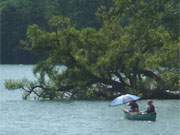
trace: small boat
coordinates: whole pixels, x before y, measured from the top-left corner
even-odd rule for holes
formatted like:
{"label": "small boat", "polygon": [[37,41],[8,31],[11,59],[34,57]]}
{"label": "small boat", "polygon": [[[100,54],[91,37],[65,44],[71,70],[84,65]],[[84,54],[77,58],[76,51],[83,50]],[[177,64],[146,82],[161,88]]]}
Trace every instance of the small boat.
{"label": "small boat", "polygon": [[139,114],[141,113],[137,114],[132,114],[126,111],[124,111],[125,115],[125,118],[130,120],[134,120],[147,121],[156,121],[156,113],[151,113]]}

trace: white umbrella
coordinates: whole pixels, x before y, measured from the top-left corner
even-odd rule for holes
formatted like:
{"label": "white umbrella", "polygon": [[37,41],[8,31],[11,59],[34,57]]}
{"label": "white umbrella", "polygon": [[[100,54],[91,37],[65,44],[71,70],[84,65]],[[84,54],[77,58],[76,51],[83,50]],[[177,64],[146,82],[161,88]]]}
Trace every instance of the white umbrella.
{"label": "white umbrella", "polygon": [[134,95],[128,94],[124,95],[122,95],[114,99],[111,103],[112,106],[125,104],[131,101],[135,101],[141,98],[139,97]]}

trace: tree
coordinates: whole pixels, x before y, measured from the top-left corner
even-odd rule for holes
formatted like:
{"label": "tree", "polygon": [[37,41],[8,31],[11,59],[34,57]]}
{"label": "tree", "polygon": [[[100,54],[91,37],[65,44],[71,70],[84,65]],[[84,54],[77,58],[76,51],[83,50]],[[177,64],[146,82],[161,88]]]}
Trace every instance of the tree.
{"label": "tree", "polygon": [[72,20],[77,23],[78,27],[92,27],[99,28],[99,23],[96,18],[95,13],[97,8],[101,5],[105,5],[110,6],[112,0],[89,0],[91,1],[85,0],[31,0],[0,0],[1,22],[1,30],[2,42],[1,52],[2,60],[1,60],[3,64],[10,63],[30,64],[35,63],[40,60],[42,56],[38,56],[31,52],[24,50],[20,47],[20,40],[24,40],[26,31],[28,25],[35,24],[39,25],[44,28],[47,28],[47,21],[54,15],[60,15],[67,16],[74,19]]}
{"label": "tree", "polygon": [[[149,2],[145,0],[128,0],[116,0],[113,8],[107,8],[103,7],[96,13],[102,24],[99,29],[89,28],[84,28],[80,29],[75,26],[70,19],[62,16],[54,16],[49,22],[49,30],[41,28],[37,25],[33,25],[28,28],[27,35],[26,46],[36,53],[44,54],[46,56],[42,62],[38,63],[34,71],[34,72],[39,78],[39,82],[46,94],[52,99],[56,97],[56,93],[64,91],[70,93],[72,98],[88,98],[88,96],[97,98],[98,96],[102,96],[106,98],[111,98],[120,94],[129,93],[140,94],[144,97],[160,97],[166,94],[166,88],[173,85],[176,91],[178,83],[172,83],[172,79],[165,80],[163,77],[167,74],[169,75],[166,69],[174,73],[173,75],[174,80],[179,81],[177,72],[179,67],[178,58],[178,53],[179,41],[176,34],[172,34],[173,30],[169,29],[162,22],[168,11],[166,9],[172,1],[167,1],[163,3],[160,1],[153,0]],[[61,64],[66,68],[60,73],[60,68]],[[169,82],[169,86],[164,85],[164,81]],[[150,86],[147,89],[147,80]]]}

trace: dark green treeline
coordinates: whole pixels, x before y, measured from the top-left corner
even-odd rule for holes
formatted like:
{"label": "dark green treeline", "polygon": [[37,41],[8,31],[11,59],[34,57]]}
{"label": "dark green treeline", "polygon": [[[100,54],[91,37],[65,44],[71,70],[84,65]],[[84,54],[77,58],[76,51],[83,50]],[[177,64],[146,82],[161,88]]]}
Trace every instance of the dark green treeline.
{"label": "dark green treeline", "polygon": [[0,62],[3,64],[30,64],[35,63],[41,58],[37,54],[33,54],[33,52],[27,51],[21,48],[20,44],[20,40],[25,39],[26,34],[27,26],[33,24],[37,24],[42,27],[47,27],[47,21],[54,15],[61,15],[65,16],[70,17],[79,28],[91,27],[98,28],[100,25],[95,15],[98,7],[102,6],[106,6],[110,7],[112,4],[112,0],[0,0],[1,23],[1,53]]}

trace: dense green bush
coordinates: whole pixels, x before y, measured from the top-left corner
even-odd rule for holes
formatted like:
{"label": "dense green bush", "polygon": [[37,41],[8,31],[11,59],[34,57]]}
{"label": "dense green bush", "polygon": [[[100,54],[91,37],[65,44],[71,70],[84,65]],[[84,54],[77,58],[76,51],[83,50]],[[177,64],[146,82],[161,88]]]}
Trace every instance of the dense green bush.
{"label": "dense green bush", "polygon": [[22,81],[18,80],[5,80],[5,83],[4,84],[6,89],[11,90],[19,89],[23,87],[24,85],[24,83]]}

